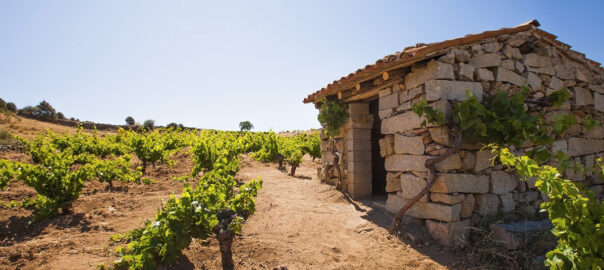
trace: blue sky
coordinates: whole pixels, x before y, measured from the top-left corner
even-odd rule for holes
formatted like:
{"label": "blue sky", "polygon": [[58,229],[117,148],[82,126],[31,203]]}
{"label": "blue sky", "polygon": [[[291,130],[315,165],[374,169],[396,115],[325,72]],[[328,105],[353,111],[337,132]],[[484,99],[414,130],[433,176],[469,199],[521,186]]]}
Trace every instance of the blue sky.
{"label": "blue sky", "polygon": [[540,21],[542,29],[557,35],[559,39],[598,62],[604,61],[604,15],[604,1],[312,1],[257,1],[0,1],[0,97],[16,103],[19,108],[46,100],[67,116],[96,122],[121,124],[129,114],[140,122],[153,118],[158,125],[173,122],[201,128],[238,129],[239,121],[250,120],[258,130],[285,130],[317,128],[316,111],[313,105],[302,103],[302,99],[328,83],[384,56],[420,42],[436,42],[482,31],[515,26],[534,18]]}

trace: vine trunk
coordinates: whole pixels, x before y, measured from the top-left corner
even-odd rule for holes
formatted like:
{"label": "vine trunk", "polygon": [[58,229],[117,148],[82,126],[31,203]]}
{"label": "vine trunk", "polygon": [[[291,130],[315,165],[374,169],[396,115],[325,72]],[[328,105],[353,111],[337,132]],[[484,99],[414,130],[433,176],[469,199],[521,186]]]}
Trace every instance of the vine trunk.
{"label": "vine trunk", "polygon": [[433,158],[428,159],[425,164],[425,166],[429,171],[427,182],[428,181],[427,185],[405,205],[401,208],[395,217],[391,226],[390,231],[389,229],[390,234],[394,234],[397,231],[403,216],[407,210],[413,206],[418,200],[426,194],[434,184],[436,176],[435,164],[444,160],[450,156],[460,151],[462,143],[462,135],[454,129],[451,129],[451,133],[454,138],[454,143],[453,147],[449,148],[442,154]]}

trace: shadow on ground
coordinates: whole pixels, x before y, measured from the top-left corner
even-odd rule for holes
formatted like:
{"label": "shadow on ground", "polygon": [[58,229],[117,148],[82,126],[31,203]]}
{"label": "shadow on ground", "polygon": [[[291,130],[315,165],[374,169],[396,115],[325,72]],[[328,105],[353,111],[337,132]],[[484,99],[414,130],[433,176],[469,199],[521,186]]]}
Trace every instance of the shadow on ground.
{"label": "shadow on ground", "polygon": [[[398,230],[393,237],[397,237],[400,241],[408,245],[417,251],[429,257],[440,264],[449,268],[453,268],[459,258],[459,254],[455,251],[441,245],[432,239],[424,225],[424,221],[407,216],[404,216]],[[374,198],[355,201],[347,195],[342,194],[358,211],[365,213],[362,218],[388,231],[390,230],[395,215],[386,210],[385,206],[386,202],[386,196],[382,195],[374,196]]]}

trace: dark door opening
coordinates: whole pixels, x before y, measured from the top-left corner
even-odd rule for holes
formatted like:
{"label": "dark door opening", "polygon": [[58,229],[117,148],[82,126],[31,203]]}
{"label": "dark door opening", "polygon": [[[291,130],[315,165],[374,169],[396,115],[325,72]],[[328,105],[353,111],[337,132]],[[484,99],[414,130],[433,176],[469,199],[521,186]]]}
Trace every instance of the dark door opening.
{"label": "dark door opening", "polygon": [[384,137],[381,133],[381,121],[379,117],[379,104],[377,99],[370,102],[369,106],[369,110],[372,115],[374,119],[373,126],[371,132],[372,172],[372,194],[374,197],[378,196],[382,196],[386,195],[385,186],[386,188],[386,180],[385,159],[380,155],[380,151],[379,140]]}

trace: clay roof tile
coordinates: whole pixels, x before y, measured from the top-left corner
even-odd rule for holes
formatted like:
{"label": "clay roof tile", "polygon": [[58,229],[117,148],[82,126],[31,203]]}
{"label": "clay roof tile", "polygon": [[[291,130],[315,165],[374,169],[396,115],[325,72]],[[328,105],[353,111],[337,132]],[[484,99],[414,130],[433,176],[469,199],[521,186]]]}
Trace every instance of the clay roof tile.
{"label": "clay roof tile", "polygon": [[[460,38],[452,39],[434,43],[418,43],[414,46],[410,46],[403,49],[403,51],[394,53],[377,60],[374,64],[369,64],[362,68],[356,70],[356,71],[329,84],[325,87],[307,96],[303,102],[306,103],[314,102],[316,96],[327,96],[352,87],[358,82],[373,77],[382,72],[394,67],[400,64],[411,63],[422,60],[422,57],[441,51],[450,47],[465,45],[477,42],[481,40],[507,34],[513,34],[534,29],[538,35],[560,47],[569,50],[570,46],[557,40],[557,36],[537,28],[541,24],[536,20],[531,20],[512,28],[504,28],[492,31],[487,31],[477,34],[470,34]],[[599,63],[585,58],[584,54],[579,54],[583,61],[591,64],[597,68],[601,67]]]}

